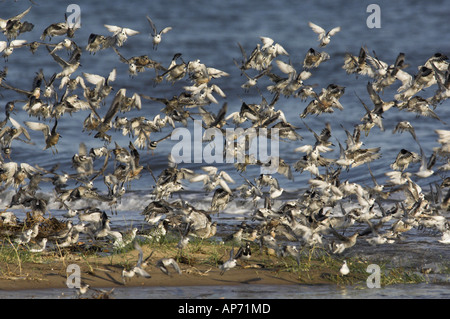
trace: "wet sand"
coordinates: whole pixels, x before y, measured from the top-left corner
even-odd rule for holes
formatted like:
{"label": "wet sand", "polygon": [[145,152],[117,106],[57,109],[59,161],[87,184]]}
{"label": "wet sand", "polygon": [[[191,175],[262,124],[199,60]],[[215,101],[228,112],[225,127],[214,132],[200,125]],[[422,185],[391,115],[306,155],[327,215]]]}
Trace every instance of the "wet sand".
{"label": "wet sand", "polygon": [[[177,252],[158,251],[148,245],[143,245],[144,259],[153,251],[148,267],[143,268],[150,273],[151,278],[134,277],[125,283],[121,275],[124,268],[135,264],[139,255],[136,250],[105,257],[101,257],[97,255],[81,256],[74,254],[67,254],[62,257],[53,254],[49,255],[43,254],[36,261],[10,264],[0,263],[0,290],[20,290],[58,288],[67,288],[68,277],[74,273],[66,268],[73,263],[80,267],[81,282],[96,288],[131,287],[142,286],[196,286],[253,284],[272,285],[319,284],[331,283],[330,278],[336,279],[339,275],[337,269],[316,268],[312,267],[309,271],[293,271],[292,268],[287,267],[288,263],[296,263],[292,260],[282,259],[259,252],[254,253],[250,262],[239,260],[237,266],[221,275],[218,266],[207,260],[212,256],[201,248],[200,252],[188,254],[188,259],[184,259],[179,262],[182,273],[178,274],[172,271],[170,275],[166,275],[155,266],[157,260],[163,257],[176,257]],[[228,247],[222,247],[223,256],[220,260],[225,261],[229,252]],[[357,275],[350,274],[345,280],[355,279]]]}

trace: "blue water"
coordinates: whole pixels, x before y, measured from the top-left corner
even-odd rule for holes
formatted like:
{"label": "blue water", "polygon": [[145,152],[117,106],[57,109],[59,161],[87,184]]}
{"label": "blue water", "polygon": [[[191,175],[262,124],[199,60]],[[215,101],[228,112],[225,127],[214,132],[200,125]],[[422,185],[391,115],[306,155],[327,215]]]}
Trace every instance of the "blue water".
{"label": "blue water", "polygon": [[[450,8],[444,1],[376,1],[381,10],[381,28],[369,29],[365,23],[369,15],[366,10],[371,1],[342,0],[330,1],[236,1],[203,0],[197,1],[120,1],[111,2],[103,1],[76,1],[81,10],[81,25],[73,40],[84,49],[91,33],[109,35],[103,24],[123,26],[140,31],[140,34],[130,37],[120,51],[125,57],[147,54],[150,58],[168,66],[174,54],[180,52],[185,62],[198,59],[204,64],[227,72],[231,76],[213,80],[226,94],[226,98],[218,98],[220,105],[211,105],[206,108],[216,114],[223,102],[228,102],[228,113],[238,110],[242,103],[260,103],[261,97],[256,89],[246,92],[240,87],[246,80],[234,64],[232,59],[241,60],[238,41],[249,54],[260,41],[260,36],[270,37],[283,46],[290,55],[279,59],[290,62],[299,70],[308,48],[318,49],[317,37],[308,26],[308,20],[329,29],[339,25],[342,29],[324,49],[332,58],[310,72],[314,74],[305,84],[317,84],[319,89],[333,83],[346,87],[346,92],[340,100],[345,110],[318,116],[308,116],[305,120],[318,134],[326,122],[331,122],[333,138],[338,138],[343,143],[346,136],[340,124],[351,130],[366,113],[356,94],[371,106],[366,88],[368,77],[347,75],[342,68],[345,52],[357,55],[361,46],[367,46],[369,52],[375,51],[380,60],[393,64],[399,52],[404,52],[409,66],[406,71],[415,75],[417,68],[436,52],[450,54],[450,45],[448,19]],[[381,147],[382,158],[371,163],[371,168],[380,184],[386,181],[385,173],[401,148],[419,152],[418,144],[406,133],[392,135],[392,130],[400,119],[410,121],[426,154],[430,155],[434,146],[438,146],[435,129],[449,129],[448,125],[431,118],[417,117],[413,114],[391,109],[383,116],[384,132],[375,127],[364,141],[364,147]],[[61,171],[75,172],[71,166],[71,158],[78,150],[79,143],[84,142],[88,148],[102,146],[103,142],[81,131],[83,121],[90,111],[82,111],[71,115],[66,115],[57,123],[62,137],[57,145],[59,154],[53,155],[49,150],[43,151],[44,141],[40,132],[30,132],[36,145],[13,142],[12,161],[39,165],[48,168],[58,163]],[[109,48],[93,55],[83,52],[81,60],[82,67],[74,73],[73,77],[85,72],[106,76],[113,68],[117,68],[117,78],[113,85],[115,89],[98,113],[105,114],[115,92],[125,87],[129,96],[136,92],[151,96],[170,98],[181,93],[183,86],[192,84],[186,79],[172,85],[166,82],[153,86],[154,70],[148,70],[133,78],[128,77],[127,66],[120,62],[116,54]],[[36,72],[43,69],[46,78],[61,70],[42,45],[34,55],[25,48],[16,49],[8,62],[0,61],[0,69],[8,65],[7,84],[29,90]],[[127,226],[144,222],[139,212],[150,202],[154,183],[150,175],[144,171],[140,180],[134,181],[118,207],[119,215],[113,218]],[[299,116],[309,102],[302,102],[298,99],[281,97],[276,106],[284,112],[291,123],[299,128],[304,141],[280,143],[280,156],[289,164],[295,163],[303,154],[293,152],[294,147],[314,143],[314,138],[303,125]],[[34,31],[18,36],[30,42],[36,40],[50,23],[63,22],[65,9],[73,1],[38,1],[24,19],[35,24]],[[167,165],[167,156],[175,142],[166,139],[154,153],[144,150],[140,151],[142,164],[151,166],[156,176]],[[309,173],[295,173],[293,182],[277,174],[285,193],[283,198],[295,198],[298,191],[308,187]],[[186,184],[183,196],[203,208],[208,206],[211,194],[204,196],[200,183]],[[0,18],[13,17],[27,8],[31,2],[21,0],[0,2]],[[152,49],[149,26],[145,15],[151,16],[159,30],[167,26],[174,28],[165,35],[157,51]],[[342,173],[341,178],[369,186],[373,185],[365,165]],[[418,241],[412,241],[411,252],[416,246],[436,249],[438,254],[448,255],[445,245],[436,245],[436,239],[418,232]],[[143,116],[152,119],[164,107],[160,103],[143,100],[143,110],[129,112],[126,117]],[[242,218],[247,210],[233,204],[222,216],[226,222],[236,217]],[[449,122],[450,105],[446,102],[436,108],[436,112],[443,121]],[[24,97],[12,91],[1,90],[0,104]],[[243,181],[231,164],[218,166],[227,170],[237,182],[234,186],[239,186]],[[116,131],[112,137],[119,145],[126,146],[132,139]],[[20,122],[30,119],[17,102],[14,118]],[[270,101],[271,95],[265,88],[271,82],[262,78],[258,85],[266,99]],[[398,86],[394,85],[381,95],[384,100],[392,100]],[[250,167],[244,175],[251,180],[259,175],[259,167]],[[443,176],[435,175],[419,183],[425,187],[431,182],[440,182]],[[0,206],[4,207],[12,194],[11,190],[3,194]],[[419,94],[427,98],[435,93],[436,85]],[[196,164],[180,164],[199,172],[204,163]],[[157,139],[169,133],[171,129],[167,128],[160,133],[152,133],[152,138]],[[325,155],[331,158],[340,157],[337,145],[334,151]],[[95,180],[95,186],[104,190],[101,179]],[[42,192],[51,192],[50,186],[42,184]],[[414,172],[421,164],[414,164],[408,171]],[[62,38],[54,37],[50,43],[57,43]],[[65,51],[58,51],[61,57],[66,58]],[[273,72],[281,75],[275,65]],[[438,161],[436,167],[444,163]]]}

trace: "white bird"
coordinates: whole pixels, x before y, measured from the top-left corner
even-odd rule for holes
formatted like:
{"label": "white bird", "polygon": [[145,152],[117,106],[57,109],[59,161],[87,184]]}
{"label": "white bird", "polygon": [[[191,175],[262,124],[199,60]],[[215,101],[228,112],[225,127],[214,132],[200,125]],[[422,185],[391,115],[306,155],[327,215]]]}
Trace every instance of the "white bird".
{"label": "white bird", "polygon": [[326,30],[319,26],[311,22],[308,23],[308,24],[314,32],[318,34],[318,40],[320,43],[320,47],[325,47],[330,42],[331,36],[333,36],[341,30],[341,28],[340,27],[336,27],[327,32]]}
{"label": "white bird", "polygon": [[15,48],[18,48],[24,45],[27,41],[25,40],[14,40],[9,43],[9,44],[5,41],[0,41],[0,53],[3,52],[3,57],[4,57],[6,61],[8,58],[13,52]]}
{"label": "white bird", "polygon": [[420,155],[421,161],[421,165],[419,169],[420,170],[413,174],[421,178],[426,178],[431,176],[435,173],[432,169],[436,161],[436,152],[433,152],[433,153],[428,161],[426,157],[422,148],[420,146],[421,157]]}
{"label": "white bird", "polygon": [[441,239],[440,238],[439,242],[445,244],[450,244],[450,230],[446,230],[448,231],[443,232]]}
{"label": "white bird", "polygon": [[55,53],[50,53],[53,51],[48,47],[50,46],[46,46],[49,53],[57,63],[61,66],[62,70],[62,71],[57,74],[55,78],[60,78],[69,77],[77,70],[80,65],[80,61],[81,55],[82,52],[80,48],[76,48],[73,52],[71,56],[68,61],[66,61],[60,57]]}
{"label": "white bird", "polygon": [[186,247],[187,247],[188,244],[190,240],[190,237],[186,236],[182,236],[184,237],[181,237],[177,245],[178,250],[179,249],[182,249]]}
{"label": "white bird", "polygon": [[72,46],[73,44],[74,46],[74,42],[67,38],[64,39],[64,40],[55,45],[53,49],[50,53],[50,54],[54,53],[59,50],[65,49],[70,50]]}
{"label": "white bird", "polygon": [[77,291],[77,295],[79,296],[85,294],[89,290],[90,286],[89,284],[84,284],[80,285],[80,286]]}
{"label": "white bird", "polygon": [[289,55],[287,51],[279,44],[278,43],[274,43],[274,40],[268,37],[260,37],[261,41],[263,42],[263,46],[260,50],[265,51],[268,56],[269,61],[270,61],[274,58],[280,55]]}
{"label": "white bird", "polygon": [[27,229],[18,236],[14,241],[15,243],[20,245],[21,244],[26,244],[31,240],[31,236],[33,231],[32,229]]}
{"label": "white bird", "polygon": [[95,74],[88,73],[84,72],[82,73],[86,80],[88,82],[95,85],[96,86],[95,91],[98,93],[102,92],[102,90],[106,90],[107,94],[108,92],[108,95],[112,88],[109,83],[115,81],[117,72],[115,67],[109,74],[106,78],[102,76]]}
{"label": "white bird", "polygon": [[220,271],[221,270],[220,274],[222,275],[227,271],[233,268],[237,265],[237,261],[234,257],[234,248],[232,248],[232,250],[230,252],[230,258],[225,262],[221,265],[219,267]]}
{"label": "white bird", "polygon": [[112,32],[115,39],[115,44],[120,47],[121,47],[128,38],[128,36],[132,36],[140,33],[138,32],[140,31],[136,31],[129,28],[125,28],[117,26],[109,25],[105,24],[104,26],[108,29],[108,31]]}
{"label": "white bird", "polygon": [[146,17],[152,29],[152,35],[151,33],[153,45],[153,49],[156,50],[158,45],[162,40],[162,34],[164,34],[172,30],[172,27],[166,27],[162,29],[162,30],[158,32],[155,25],[151,19],[148,16]]}
{"label": "white bird", "polygon": [[346,261],[344,259],[344,262],[340,269],[340,273],[345,276],[345,275],[349,274],[350,271]]}
{"label": "white bird", "polygon": [[230,175],[224,171],[218,173],[218,169],[213,166],[205,166],[201,169],[208,174],[199,174],[193,177],[189,181],[192,183],[203,181],[204,186],[205,190],[210,191],[214,190],[218,185],[222,187],[225,191],[231,194],[232,192],[230,188],[227,183],[235,183],[234,179]]}
{"label": "white bird", "polygon": [[143,253],[142,249],[136,240],[134,243],[134,248],[138,250],[139,254],[137,263],[136,264],[132,269],[128,271],[124,268],[122,272],[122,277],[125,283],[126,278],[130,279],[136,275],[146,278],[151,278],[150,274],[147,273],[142,267],[143,257]]}
{"label": "white bird", "polygon": [[284,190],[283,188],[279,188],[273,187],[271,185],[270,190],[270,198],[273,199],[277,198],[281,196]]}
{"label": "white bird", "polygon": [[42,252],[46,249],[46,245],[48,240],[47,238],[43,238],[42,240],[31,247],[29,249],[30,252],[34,252],[34,253],[38,252]]}

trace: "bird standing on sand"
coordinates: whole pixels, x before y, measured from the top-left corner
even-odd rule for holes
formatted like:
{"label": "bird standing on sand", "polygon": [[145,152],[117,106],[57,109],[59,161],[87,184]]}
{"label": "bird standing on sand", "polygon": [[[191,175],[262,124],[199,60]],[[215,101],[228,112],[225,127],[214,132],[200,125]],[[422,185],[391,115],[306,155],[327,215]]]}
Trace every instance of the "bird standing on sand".
{"label": "bird standing on sand", "polygon": [[344,262],[340,269],[340,273],[344,276],[348,274],[349,274],[350,271],[346,261],[345,259]]}

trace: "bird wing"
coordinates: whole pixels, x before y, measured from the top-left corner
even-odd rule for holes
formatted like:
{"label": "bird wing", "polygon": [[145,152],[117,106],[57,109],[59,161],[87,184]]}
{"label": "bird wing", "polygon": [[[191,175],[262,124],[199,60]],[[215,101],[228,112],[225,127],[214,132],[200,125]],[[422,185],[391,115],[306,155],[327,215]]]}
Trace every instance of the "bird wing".
{"label": "bird wing", "polygon": [[143,260],[143,252],[141,247],[137,241],[134,241],[134,248],[139,251],[138,260],[136,266],[136,267],[140,268],[142,264]]}
{"label": "bird wing", "polygon": [[209,176],[206,174],[199,174],[195,176],[188,180],[192,183],[203,181],[205,183],[209,181]]}
{"label": "bird wing", "polygon": [[10,47],[15,48],[17,48],[23,45],[28,41],[26,40],[14,40],[10,42]]}
{"label": "bird wing", "polygon": [[48,136],[50,134],[50,130],[49,126],[43,123],[37,122],[25,121],[24,123],[26,126],[32,130],[38,131],[42,131],[44,135],[44,136]]}
{"label": "bird wing", "polygon": [[30,10],[32,6],[30,6],[30,7],[26,9],[26,10],[19,14],[6,20],[6,21],[9,20],[21,20]]}
{"label": "bird wing", "polygon": [[50,53],[53,51],[51,50],[50,50],[49,46],[46,46],[46,47],[49,52],[49,53],[53,58],[60,66],[64,68],[65,67],[69,66],[69,64],[68,62],[64,60],[56,54],[54,53]]}
{"label": "bird wing", "polygon": [[280,70],[281,71],[286,74],[295,74],[296,72],[295,68],[290,64],[288,64],[280,60],[277,60],[275,61]]}
{"label": "bird wing", "polygon": [[105,82],[105,78],[102,76],[95,74],[93,74],[84,72],[82,73],[86,80],[90,83],[96,85],[102,82],[104,83]]}
{"label": "bird wing", "polygon": [[323,36],[326,32],[323,28],[311,22],[308,22],[309,27],[316,33],[320,35],[318,36]]}
{"label": "bird wing", "polygon": [[172,30],[172,27],[166,27],[160,31],[160,34],[164,34]]}
{"label": "bird wing", "polygon": [[127,59],[116,49],[118,48],[113,47],[113,49],[119,57],[121,62],[129,64],[130,62],[131,61]]}
{"label": "bird wing", "polygon": [[213,175],[217,174],[218,168],[213,166],[204,166],[200,168],[207,173],[209,175]]}
{"label": "bird wing", "polygon": [[224,171],[223,170],[220,174],[221,177],[227,182],[231,183],[235,183],[234,179],[226,172]]}
{"label": "bird wing", "polygon": [[367,90],[372,101],[375,105],[383,104],[382,103],[382,101],[380,97],[376,92],[373,87],[372,83],[369,81],[367,85]]}
{"label": "bird wing", "polygon": [[163,262],[162,258],[161,260],[158,261],[156,265],[164,274],[169,275],[169,273]]}
{"label": "bird wing", "polygon": [[108,31],[114,33],[112,34],[116,34],[122,31],[122,28],[118,26],[109,25],[105,24],[104,27],[107,28]]}
{"label": "bird wing", "polygon": [[146,278],[151,278],[151,276],[148,272],[143,269],[139,267],[135,267],[134,270],[135,273],[140,276]]}
{"label": "bird wing", "polygon": [[157,30],[153,22],[150,17],[146,16],[147,19],[149,23],[151,28],[152,28],[153,34],[154,35],[158,34],[157,33]]}
{"label": "bird wing", "polygon": [[341,30],[341,27],[336,27],[332,29],[328,32],[328,35],[333,36]]}
{"label": "bird wing", "polygon": [[181,270],[177,262],[172,258],[169,259],[170,264],[178,274],[181,274]]}
{"label": "bird wing", "polygon": [[263,47],[262,48],[263,50],[268,47],[272,45],[274,41],[274,40],[268,37],[263,37],[261,36],[260,38],[263,43]]}
{"label": "bird wing", "polygon": [[107,82],[114,82],[116,79],[117,72],[115,67],[109,74],[107,80]]}
{"label": "bird wing", "polygon": [[119,110],[126,93],[126,89],[122,87],[116,94],[112,102],[110,107],[105,115],[103,122],[108,124]]}
{"label": "bird wing", "polygon": [[128,36],[132,36],[140,33],[141,32],[128,28],[124,28],[122,29],[123,31]]}
{"label": "bird wing", "polygon": [[219,184],[227,193],[232,194],[232,192],[227,183],[222,179],[220,179],[219,182]]}

